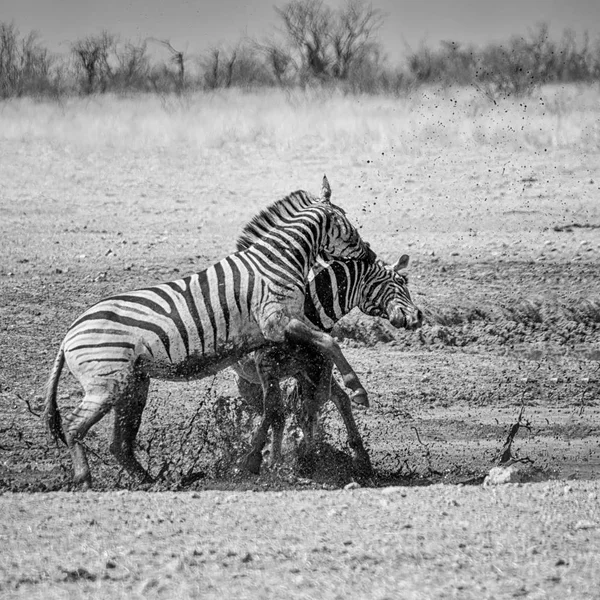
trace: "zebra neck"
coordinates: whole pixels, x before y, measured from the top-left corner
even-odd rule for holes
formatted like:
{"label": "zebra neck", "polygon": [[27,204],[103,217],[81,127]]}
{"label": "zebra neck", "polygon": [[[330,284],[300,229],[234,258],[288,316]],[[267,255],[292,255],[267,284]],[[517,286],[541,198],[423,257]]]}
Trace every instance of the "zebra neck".
{"label": "zebra neck", "polygon": [[316,262],[318,253],[322,245],[323,231],[323,222],[314,222],[303,223],[303,227],[281,227],[277,229],[273,229],[265,234],[244,252],[249,256],[261,273],[270,277],[270,279],[285,287],[292,286],[298,289],[304,294],[306,284],[311,268]]}
{"label": "zebra neck", "polygon": [[334,262],[316,273],[310,278],[305,303],[305,313],[311,322],[320,328],[329,331],[344,316],[359,304],[362,288],[361,283],[362,279],[362,264],[354,261]]}

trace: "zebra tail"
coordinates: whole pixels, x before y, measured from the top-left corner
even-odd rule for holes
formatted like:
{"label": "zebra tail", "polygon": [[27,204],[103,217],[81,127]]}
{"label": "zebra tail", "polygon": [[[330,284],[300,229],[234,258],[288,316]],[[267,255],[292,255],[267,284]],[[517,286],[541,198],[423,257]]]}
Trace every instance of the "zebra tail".
{"label": "zebra tail", "polygon": [[58,409],[56,397],[59,379],[65,361],[66,360],[62,343],[54,363],[53,368],[45,387],[45,403],[44,418],[49,432],[56,441],[61,440],[66,444],[66,439],[63,431],[61,415]]}

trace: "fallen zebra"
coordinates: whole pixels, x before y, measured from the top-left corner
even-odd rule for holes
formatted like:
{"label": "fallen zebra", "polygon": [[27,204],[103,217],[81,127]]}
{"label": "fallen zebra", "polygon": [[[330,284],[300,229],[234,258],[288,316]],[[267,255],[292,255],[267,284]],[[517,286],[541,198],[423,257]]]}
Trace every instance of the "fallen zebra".
{"label": "fallen zebra", "polygon": [[[422,312],[413,304],[408,288],[408,278],[399,272],[408,265],[409,257],[405,254],[393,265],[389,266],[379,260],[374,262],[356,261],[333,262],[328,265],[317,265],[310,276],[305,303],[305,314],[314,325],[329,333],[337,321],[356,306],[367,315],[386,318],[397,328],[415,329],[422,324]],[[373,469],[353,416],[350,399],[331,376],[332,363],[304,344],[285,347],[264,348],[233,365],[238,375],[237,382],[240,394],[255,412],[262,412],[262,389],[257,369],[264,371],[270,369],[278,380],[290,377],[296,377],[301,409],[300,423],[303,433],[302,456],[309,457],[314,448],[314,436],[319,411],[330,395],[345,424],[349,444],[354,453],[355,470],[362,476],[368,476]],[[283,433],[283,422],[273,429],[272,458],[275,463],[280,459]],[[359,397],[357,402],[362,403],[363,398]]]}
{"label": "fallen zebra", "polygon": [[[83,440],[89,429],[114,407],[115,423],[111,450],[117,460],[132,476],[141,481],[149,480],[150,476],[135,457],[134,442],[139,428],[151,377],[172,380],[201,378],[215,373],[265,344],[300,341],[327,355],[340,369],[346,385],[366,401],[366,392],[335,341],[328,335],[314,329],[304,315],[305,291],[310,270],[319,256],[326,260],[345,257],[373,261],[376,257],[348,220],[343,210],[331,203],[329,185],[325,177],[320,199],[300,190],[270,205],[246,225],[238,240],[238,251],[199,273],[177,280],[113,296],[97,303],[81,315],[70,327],[61,345],[46,387],[45,418],[52,436],[63,440],[69,448],[74,468],[74,483],[90,488],[92,480]],[[271,425],[282,419],[279,382],[269,373],[261,373],[264,408],[263,418],[253,437],[251,450],[244,460],[244,467],[253,472],[259,472],[263,449]],[[66,418],[63,428],[56,400],[58,381],[65,362],[85,391],[85,397]]]}

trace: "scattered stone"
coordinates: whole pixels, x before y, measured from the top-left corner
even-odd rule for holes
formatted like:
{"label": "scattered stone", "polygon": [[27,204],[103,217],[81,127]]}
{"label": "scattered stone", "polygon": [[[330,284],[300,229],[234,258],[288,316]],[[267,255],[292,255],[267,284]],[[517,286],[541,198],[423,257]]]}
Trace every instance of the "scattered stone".
{"label": "scattered stone", "polygon": [[381,488],[380,493],[387,495],[398,493],[399,493],[403,490],[403,486],[386,486],[388,487]]}
{"label": "scattered stone", "polygon": [[514,465],[507,467],[493,467],[483,482],[483,486],[501,485],[509,483],[516,483],[521,481],[520,474]]}
{"label": "scattered stone", "polygon": [[72,570],[63,568],[61,569],[64,574],[63,581],[68,582],[73,582],[81,580],[95,581],[97,578],[96,574],[91,573],[86,569],[82,567],[77,568]]}
{"label": "scattered stone", "polygon": [[574,525],[574,529],[577,530],[583,530],[594,529],[598,528],[598,524],[597,524],[593,522],[584,520],[580,520]]}
{"label": "scattered stone", "polygon": [[139,529],[134,533],[135,537],[141,537],[147,535],[152,535],[152,531],[150,529],[142,528],[140,529]]}

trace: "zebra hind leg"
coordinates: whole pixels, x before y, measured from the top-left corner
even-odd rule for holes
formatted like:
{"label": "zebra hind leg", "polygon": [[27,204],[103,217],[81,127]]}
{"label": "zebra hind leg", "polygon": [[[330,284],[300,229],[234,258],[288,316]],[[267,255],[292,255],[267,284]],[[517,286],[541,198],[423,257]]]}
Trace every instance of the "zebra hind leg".
{"label": "zebra hind leg", "polygon": [[131,382],[126,394],[121,397],[115,407],[115,413],[113,437],[110,450],[119,464],[124,467],[137,483],[151,483],[153,480],[149,473],[144,469],[135,456],[135,441],[141,423],[142,415],[147,399],[150,380],[148,375],[138,371]]}
{"label": "zebra hind leg", "polygon": [[75,485],[81,484],[82,489],[89,489],[92,485],[92,478],[84,446],[83,440],[89,429],[103,417],[113,407],[116,389],[114,384],[109,386],[102,384],[86,386],[86,392],[82,402],[65,418],[64,430],[66,442],[71,454],[74,472],[73,481]]}

